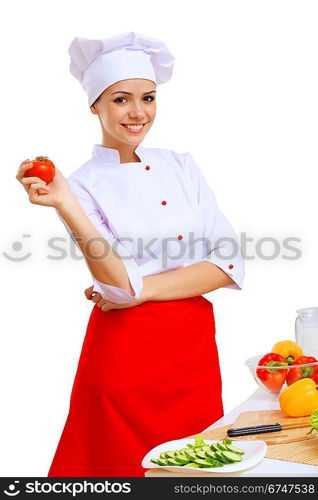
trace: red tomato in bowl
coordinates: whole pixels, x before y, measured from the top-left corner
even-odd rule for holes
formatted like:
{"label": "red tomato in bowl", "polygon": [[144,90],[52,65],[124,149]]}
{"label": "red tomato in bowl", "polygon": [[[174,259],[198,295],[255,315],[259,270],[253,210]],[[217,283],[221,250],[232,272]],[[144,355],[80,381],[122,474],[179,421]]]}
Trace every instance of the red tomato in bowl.
{"label": "red tomato in bowl", "polygon": [[37,177],[48,183],[52,181],[54,177],[55,173],[55,167],[53,163],[45,156],[37,156],[35,160],[32,160],[33,165],[31,169],[27,170],[24,177]]}

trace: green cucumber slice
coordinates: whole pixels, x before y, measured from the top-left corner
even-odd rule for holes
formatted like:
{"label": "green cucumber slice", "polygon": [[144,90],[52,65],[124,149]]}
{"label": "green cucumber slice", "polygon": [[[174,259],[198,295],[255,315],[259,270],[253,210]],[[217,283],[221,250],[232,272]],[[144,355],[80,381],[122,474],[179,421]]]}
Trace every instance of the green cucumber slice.
{"label": "green cucumber slice", "polygon": [[222,463],[227,464],[232,463],[232,462],[223,456],[223,452],[219,451],[217,452],[215,452],[216,458],[219,461],[224,462]]}
{"label": "green cucumber slice", "polygon": [[204,468],[209,468],[214,466],[209,461],[201,459],[196,459],[195,462],[196,463],[201,467]]}
{"label": "green cucumber slice", "polygon": [[206,459],[207,462],[211,463],[211,467],[223,467],[225,464],[222,462],[216,459],[210,458],[209,457],[207,458]]}
{"label": "green cucumber slice", "polygon": [[182,455],[187,456],[187,455],[190,450],[191,449],[185,448],[183,448],[179,450],[179,454]]}
{"label": "green cucumber slice", "polygon": [[179,455],[179,456],[174,457],[176,462],[177,460],[178,464],[183,465],[187,464],[190,460],[186,458]]}
{"label": "green cucumber slice", "polygon": [[213,443],[210,448],[211,448],[212,451],[218,452],[221,450],[218,448],[218,444],[217,443]]}
{"label": "green cucumber slice", "polygon": [[158,460],[158,465],[163,466],[169,465],[168,464],[168,463],[166,459],[161,459],[163,458],[159,459]]}
{"label": "green cucumber slice", "polygon": [[245,451],[232,445],[226,445],[228,451],[241,455],[244,455],[245,453]]}
{"label": "green cucumber slice", "polygon": [[229,451],[222,451],[222,455],[232,463],[236,463],[241,461],[242,460],[242,456],[231,452]]}
{"label": "green cucumber slice", "polygon": [[218,444],[217,442],[217,446],[220,451],[227,451],[227,447],[223,444],[219,442]]}
{"label": "green cucumber slice", "polygon": [[180,466],[180,465],[176,460],[171,458],[167,458],[168,465],[176,466]]}
{"label": "green cucumber slice", "polygon": [[193,461],[197,459],[198,458],[196,454],[197,453],[191,452],[187,454],[189,455],[188,456],[189,460]]}

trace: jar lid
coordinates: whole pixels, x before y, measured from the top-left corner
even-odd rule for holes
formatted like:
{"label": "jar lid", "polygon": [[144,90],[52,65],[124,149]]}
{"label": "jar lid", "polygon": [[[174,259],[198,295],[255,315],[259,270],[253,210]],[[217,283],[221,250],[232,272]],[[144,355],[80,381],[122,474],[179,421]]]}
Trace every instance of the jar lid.
{"label": "jar lid", "polygon": [[296,313],[300,315],[318,315],[318,307],[307,307],[309,308],[305,308],[297,310],[296,309]]}

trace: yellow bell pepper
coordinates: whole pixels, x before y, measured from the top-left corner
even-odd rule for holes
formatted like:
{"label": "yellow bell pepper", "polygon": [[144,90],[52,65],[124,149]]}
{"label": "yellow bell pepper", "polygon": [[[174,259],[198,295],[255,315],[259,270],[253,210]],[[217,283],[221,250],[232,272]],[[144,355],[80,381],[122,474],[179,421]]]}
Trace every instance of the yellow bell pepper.
{"label": "yellow bell pepper", "polygon": [[311,415],[314,410],[318,408],[318,392],[315,381],[309,378],[302,378],[286,388],[279,396],[279,401],[281,409],[289,416],[296,417]]}
{"label": "yellow bell pepper", "polygon": [[288,340],[283,340],[285,341],[280,341],[275,344],[272,349],[271,352],[278,354],[284,357],[289,365],[291,365],[295,358],[296,358],[303,355],[303,352],[300,346],[296,343],[292,341]]}

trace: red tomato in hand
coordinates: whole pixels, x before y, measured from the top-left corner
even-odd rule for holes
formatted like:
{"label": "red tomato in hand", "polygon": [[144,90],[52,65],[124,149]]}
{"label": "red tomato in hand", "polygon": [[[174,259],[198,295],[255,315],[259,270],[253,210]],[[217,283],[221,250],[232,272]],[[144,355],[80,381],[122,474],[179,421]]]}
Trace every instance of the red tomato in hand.
{"label": "red tomato in hand", "polygon": [[31,169],[30,169],[25,173],[25,177],[37,177],[48,183],[52,181],[54,177],[55,173],[55,167],[53,163],[45,156],[37,156],[35,160],[32,160],[33,165]]}

